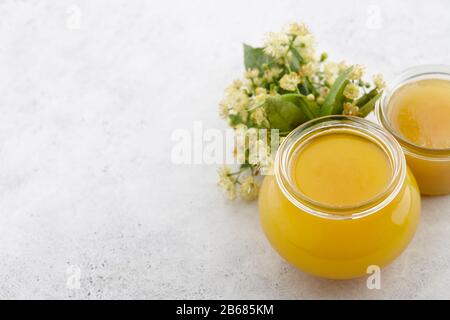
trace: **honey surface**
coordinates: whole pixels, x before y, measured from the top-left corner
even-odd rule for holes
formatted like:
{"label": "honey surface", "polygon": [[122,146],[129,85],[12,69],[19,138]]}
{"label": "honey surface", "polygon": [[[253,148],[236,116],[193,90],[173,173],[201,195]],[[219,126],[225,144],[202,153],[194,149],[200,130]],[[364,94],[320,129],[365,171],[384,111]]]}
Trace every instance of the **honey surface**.
{"label": "honey surface", "polygon": [[349,133],[334,133],[314,138],[298,151],[292,167],[294,180],[299,190],[310,199],[322,204],[339,207],[348,206],[355,206],[371,200],[386,189],[392,176],[392,171],[389,159],[383,149],[374,142],[358,135]]}
{"label": "honey surface", "polygon": [[450,81],[437,79],[428,79],[419,81],[405,85],[396,91],[389,101],[388,110],[389,119],[393,128],[402,136],[414,144],[423,147],[435,149],[441,149],[450,148]]}

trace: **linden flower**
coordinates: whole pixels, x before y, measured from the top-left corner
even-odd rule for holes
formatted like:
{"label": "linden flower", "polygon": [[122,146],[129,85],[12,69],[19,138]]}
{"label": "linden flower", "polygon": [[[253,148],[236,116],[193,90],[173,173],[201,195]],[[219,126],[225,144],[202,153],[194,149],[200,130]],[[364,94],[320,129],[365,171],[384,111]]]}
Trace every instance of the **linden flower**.
{"label": "linden flower", "polygon": [[[248,115],[247,108],[250,102],[250,99],[246,91],[244,91],[243,84],[241,80],[235,80],[233,84],[226,89],[225,92],[226,97],[219,107],[219,113],[221,116],[230,115],[239,115],[242,121],[246,122]],[[228,119],[230,124],[234,123],[229,119]]]}
{"label": "linden flower", "polygon": [[227,197],[230,200],[234,200],[236,197],[236,187],[234,183],[235,182],[230,181],[225,185],[221,187],[226,191]]}
{"label": "linden flower", "polygon": [[385,85],[385,82],[382,75],[380,74],[378,74],[373,76],[373,81],[377,89],[380,90],[384,89]]}
{"label": "linden flower", "polygon": [[256,96],[263,95],[267,94],[267,90],[266,89],[262,87],[259,87],[255,89],[255,92]]}
{"label": "linden flower", "polygon": [[297,37],[294,41],[293,45],[298,51],[301,56],[307,61],[316,61],[316,60],[315,41],[314,37],[310,34],[306,35]]}
{"label": "linden flower", "polygon": [[332,62],[327,62],[324,66],[324,72],[327,78],[328,77],[332,77],[337,76],[335,75],[339,73],[339,67],[336,63]]}
{"label": "linden flower", "polygon": [[264,46],[264,52],[269,55],[277,59],[284,57],[288,50],[289,46],[289,37],[284,33],[280,32],[274,33],[276,32],[272,32],[267,34],[266,40]]}
{"label": "linden flower", "polygon": [[301,74],[304,76],[312,77],[318,70],[319,68],[317,64],[312,62],[308,62],[308,63],[302,66],[301,69]]}
{"label": "linden flower", "polygon": [[250,153],[253,153],[253,155],[257,154],[257,145],[259,133],[258,129],[254,127],[250,127],[245,133],[247,141],[247,144],[251,150],[250,149]]}
{"label": "linden flower", "polygon": [[[219,113],[234,130],[234,143],[233,152],[239,166],[236,170],[231,171],[226,166],[219,171],[219,185],[230,199],[238,197],[248,200],[254,200],[258,195],[259,187],[255,180],[257,175],[273,174],[274,155],[277,146],[271,144],[279,138],[271,133],[270,128],[284,127],[281,119],[272,116],[268,100],[278,101],[284,99],[279,96],[291,93],[303,94],[307,107],[312,109],[314,117],[322,114],[322,108],[325,102],[332,104],[330,113],[334,113],[342,107],[342,114],[352,116],[366,116],[374,106],[366,103],[362,110],[355,104],[371,99],[385,87],[385,83],[381,75],[375,75],[370,83],[362,80],[365,70],[362,65],[355,65],[350,69],[345,61],[338,63],[330,62],[327,54],[316,51],[315,39],[304,23],[293,23],[284,27],[281,32],[267,34],[263,48],[265,55],[270,56],[270,63],[261,59],[254,59],[252,67],[245,70],[243,80],[236,80],[226,89],[223,101],[219,103]],[[345,88],[332,87],[340,76]],[[283,116],[288,123],[295,116],[286,112]],[[331,88],[336,93],[330,97]],[[285,137],[279,137],[282,144]],[[256,47],[252,50],[260,50]]]}
{"label": "linden flower", "polygon": [[317,60],[315,48],[311,47],[304,47],[306,48],[301,48],[299,51],[300,55],[306,60],[304,61],[315,61]]}
{"label": "linden flower", "polygon": [[274,67],[269,69],[264,72],[264,79],[268,82],[272,82],[278,78],[281,73],[281,69],[277,67]]}
{"label": "linden flower", "polygon": [[231,172],[229,168],[225,166],[221,168],[220,168],[218,172],[219,176],[218,184],[224,191],[225,189],[228,199],[232,200],[236,198],[236,191],[235,182],[233,178],[231,176]]}
{"label": "linden flower", "polygon": [[230,108],[235,112],[233,113],[239,113],[245,109],[248,105],[250,101],[248,95],[242,90],[236,89],[232,91],[229,91],[226,98],[226,102]]}
{"label": "linden flower", "polygon": [[262,175],[272,175],[274,174],[273,165],[273,159],[270,157],[266,163],[260,165],[260,171]]}
{"label": "linden flower", "polygon": [[231,171],[230,168],[228,166],[224,166],[218,169],[219,181],[218,183],[221,184],[223,181],[231,179],[230,178]]}
{"label": "linden flower", "polygon": [[245,73],[245,78],[249,79],[253,79],[258,77],[259,75],[259,70],[255,68],[253,69],[248,69]]}
{"label": "linden flower", "polygon": [[246,132],[247,132],[248,128],[245,124],[240,123],[235,126],[234,125],[235,135],[237,137],[241,136],[245,136]]}
{"label": "linden flower", "polygon": [[337,64],[332,62],[329,62],[324,65],[324,70],[323,68],[325,78],[325,82],[331,87],[333,85],[337,78],[339,72],[339,68]]}
{"label": "linden flower", "polygon": [[270,152],[268,147],[267,142],[266,142],[262,140],[250,140],[250,142],[255,141],[256,142],[252,144],[250,148],[249,159],[249,163],[255,165],[260,165],[264,166],[265,165],[269,162],[270,156]]}
{"label": "linden flower", "polygon": [[227,103],[226,105],[225,101],[223,101],[219,103],[219,113],[220,117],[226,119],[228,117],[229,113]]}
{"label": "linden flower", "polygon": [[347,65],[346,61],[341,61],[338,65],[339,72],[342,72],[346,70],[346,68],[347,70],[349,66]]}
{"label": "linden flower", "polygon": [[359,110],[359,108],[353,104],[346,102],[348,103],[344,103],[343,108],[343,114],[346,115],[356,116],[358,114]]}
{"label": "linden flower", "polygon": [[248,130],[247,126],[243,124],[239,124],[234,127],[235,131],[235,146],[233,152],[234,156],[239,164],[244,164],[246,159],[246,152],[248,143],[246,143],[247,134],[247,130]]}
{"label": "linden flower", "polygon": [[359,88],[358,86],[352,83],[349,83],[345,88],[343,94],[346,98],[353,100],[358,98],[360,93]]}
{"label": "linden flower", "polygon": [[287,31],[287,33],[291,35],[298,36],[305,36],[309,34],[310,33],[308,28],[307,27],[304,23],[292,23],[288,26]]}
{"label": "linden flower", "polygon": [[329,75],[331,76],[324,76],[326,77],[326,81],[325,81],[327,85],[331,87],[333,85],[337,78],[337,76],[333,75]]}
{"label": "linden flower", "polygon": [[249,157],[257,153],[256,144],[258,140],[258,128],[254,127],[249,128],[242,124],[240,124],[235,127],[235,146],[241,151],[240,155],[244,157],[244,162],[247,157],[247,151],[249,151],[248,155]]}
{"label": "linden flower", "polygon": [[319,96],[317,99],[317,103],[319,104],[323,104],[325,102],[325,98]]}
{"label": "linden flower", "polygon": [[255,77],[257,78],[253,78],[252,81],[254,86],[258,87],[262,85],[263,83],[263,79],[259,77]]}
{"label": "linden flower", "polygon": [[246,122],[248,118],[248,111],[246,110],[241,110],[238,114],[240,118],[243,122]]}
{"label": "linden flower", "polygon": [[259,107],[265,103],[267,96],[267,90],[264,88],[259,87],[255,89],[255,94],[253,106],[255,108]]}
{"label": "linden flower", "polygon": [[281,88],[282,88],[288,91],[294,91],[297,89],[297,85],[299,84],[301,79],[300,78],[298,74],[294,72],[291,72],[291,73],[284,75],[281,79],[279,83]]}
{"label": "linden flower", "polygon": [[[273,174],[273,158],[271,154],[270,149],[267,143],[268,142],[266,142],[262,140],[258,140],[256,144],[257,152],[256,157],[249,159],[252,161],[258,166],[259,166],[261,174],[265,175],[269,175]],[[252,153],[250,153],[250,158],[252,155]]]}
{"label": "linden flower", "polygon": [[264,108],[260,108],[262,107],[255,109],[251,115],[251,119],[259,126],[264,126],[268,127],[269,125],[268,118],[267,120],[266,114]]}
{"label": "linden flower", "polygon": [[365,67],[361,65],[355,65],[353,70],[349,77],[350,80],[360,80],[364,74],[365,70]]}
{"label": "linden flower", "polygon": [[249,201],[255,200],[257,198],[258,194],[259,188],[253,176],[248,176],[242,181],[240,186],[239,193],[242,199]]}
{"label": "linden flower", "polygon": [[330,90],[331,89],[325,86],[319,89],[319,97],[316,99],[319,104],[323,104]]}
{"label": "linden flower", "polygon": [[227,95],[237,90],[240,90],[242,88],[243,84],[244,83],[240,80],[234,80],[232,84],[225,89],[225,92]]}

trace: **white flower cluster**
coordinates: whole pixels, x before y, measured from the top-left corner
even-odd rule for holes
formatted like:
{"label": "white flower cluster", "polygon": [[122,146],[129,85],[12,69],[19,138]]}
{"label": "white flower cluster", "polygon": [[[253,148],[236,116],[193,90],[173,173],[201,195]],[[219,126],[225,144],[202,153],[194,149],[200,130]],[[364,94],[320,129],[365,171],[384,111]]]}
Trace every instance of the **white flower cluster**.
{"label": "white flower cluster", "polygon": [[225,190],[227,195],[228,199],[233,200],[235,199],[238,192],[241,198],[248,201],[251,201],[257,198],[259,190],[259,187],[255,180],[254,176],[250,175],[242,179],[239,183],[239,188],[237,188],[237,178],[235,178],[228,167],[223,167],[219,169],[219,178],[218,185]]}
{"label": "white flower cluster", "polygon": [[[277,129],[273,122],[270,111],[266,108],[269,97],[275,99],[290,94],[304,99],[304,103],[309,110],[309,118],[321,116],[323,107],[326,106],[330,112],[356,116],[364,116],[373,109],[373,100],[378,97],[385,84],[381,75],[373,76],[373,84],[363,81],[365,69],[362,65],[349,66],[345,61],[337,63],[328,60],[327,53],[317,54],[314,37],[304,23],[292,23],[279,32],[268,33],[262,48],[254,48],[247,46],[251,53],[245,62],[249,68],[245,71],[243,79],[234,81],[225,91],[225,96],[219,105],[219,113],[237,132],[242,130],[248,135],[252,136],[252,130]],[[251,200],[257,197],[258,186],[254,177],[261,173],[266,174],[272,171],[272,157],[267,156],[272,151],[269,147],[271,140],[270,134],[266,140],[248,140],[242,152],[236,152],[236,156],[241,164],[240,169],[232,173],[229,168],[222,168],[219,174],[219,184],[226,192],[230,199],[235,199],[238,190],[242,199]],[[339,92],[338,106],[326,99],[333,90],[333,97]],[[253,149],[262,150],[257,153],[248,152]]]}

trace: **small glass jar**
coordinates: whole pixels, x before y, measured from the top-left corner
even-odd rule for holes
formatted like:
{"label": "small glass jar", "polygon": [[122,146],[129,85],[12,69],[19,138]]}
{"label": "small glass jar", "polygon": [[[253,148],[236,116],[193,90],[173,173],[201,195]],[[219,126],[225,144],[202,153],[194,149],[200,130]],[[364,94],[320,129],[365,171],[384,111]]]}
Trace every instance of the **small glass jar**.
{"label": "small glass jar", "polygon": [[394,93],[403,86],[418,81],[428,79],[441,79],[450,81],[450,66],[440,65],[426,65],[408,69],[402,73],[390,83],[377,103],[375,110],[376,115],[379,123],[396,138],[401,145],[405,154],[408,165],[413,172],[419,186],[420,190],[423,195],[442,195],[450,193],[450,148],[444,149],[432,149],[416,145],[404,137],[394,129],[389,118],[389,102]]}
{"label": "small glass jar", "polygon": [[[373,123],[357,117],[337,116],[330,116],[309,121],[291,132],[281,144],[276,156],[274,166],[274,175],[266,176],[261,187],[259,202],[260,219],[265,233],[273,247],[290,263],[304,271],[317,276],[334,279],[347,279],[366,275],[370,266],[382,267],[390,262],[404,250],[414,235],[420,214],[421,201],[417,185],[414,178],[407,167],[401,147],[392,136]],[[389,158],[391,177],[387,187],[372,199],[354,206],[339,207],[322,204],[311,199],[301,192],[294,182],[292,167],[296,150],[301,150],[303,143],[325,134],[343,133],[355,134],[377,144]]]}

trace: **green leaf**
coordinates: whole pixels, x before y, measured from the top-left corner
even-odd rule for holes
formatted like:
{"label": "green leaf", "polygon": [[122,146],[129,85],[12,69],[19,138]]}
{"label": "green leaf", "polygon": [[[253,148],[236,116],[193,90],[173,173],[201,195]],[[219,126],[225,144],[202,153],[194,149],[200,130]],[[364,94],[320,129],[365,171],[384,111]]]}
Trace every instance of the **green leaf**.
{"label": "green leaf", "polygon": [[316,96],[318,95],[318,91],[317,90],[311,82],[309,78],[310,77],[305,77],[305,83],[308,89],[308,91],[312,93]]}
{"label": "green leaf", "polygon": [[346,99],[343,94],[345,88],[349,82],[349,80],[345,80],[345,81],[338,93],[332,110],[331,113],[332,114],[340,114],[343,112],[343,108],[344,100]]}
{"label": "green leaf", "polygon": [[303,61],[303,59],[299,53],[295,48],[291,47],[290,50],[292,53],[292,57],[290,62],[290,66],[293,72],[294,71],[298,71],[300,68]]}
{"label": "green leaf", "polygon": [[360,107],[359,112],[360,116],[365,117],[373,110],[375,105],[377,101],[380,97],[381,96],[381,92],[371,98],[367,103]]}
{"label": "green leaf", "polygon": [[307,121],[308,119],[299,107],[295,104],[287,100],[290,99],[283,96],[277,97],[270,97],[266,99],[264,106],[266,114],[271,126],[271,128],[278,129],[282,132],[288,132],[292,130],[301,124]]}
{"label": "green leaf", "polygon": [[240,119],[239,115],[230,115],[228,116],[229,120],[229,124],[232,126],[235,126],[242,122],[241,117]]}
{"label": "green leaf", "polygon": [[263,66],[265,64],[269,65],[269,66],[275,63],[275,62],[272,57],[269,56],[265,54],[262,48],[254,48],[246,44],[243,45],[244,49],[244,62],[245,68],[246,70],[251,69],[258,69],[262,72],[264,71]]}
{"label": "green leaf", "polygon": [[318,96],[318,93],[316,89],[309,79],[308,77],[305,77],[303,82],[301,83],[299,87],[300,93],[306,96],[310,94],[312,94],[316,96]]}
{"label": "green leaf", "polygon": [[356,106],[361,107],[365,105],[367,103],[374,97],[377,95],[378,95],[378,90],[376,89],[371,90],[371,91],[364,95],[360,98],[358,100],[356,103]]}
{"label": "green leaf", "polygon": [[310,92],[308,86],[305,82],[302,82],[299,86],[299,90],[301,94],[305,96],[309,94],[310,94]]}
{"label": "green leaf", "polygon": [[292,103],[296,105],[303,113],[306,117],[308,121],[309,120],[313,119],[318,116],[317,111],[319,110],[318,106],[315,101],[311,101],[307,99],[304,95],[296,94],[286,94],[281,96],[281,99]]}
{"label": "green leaf", "polygon": [[353,67],[349,67],[349,68],[342,72],[338,77],[331,88],[329,93],[327,96],[321,109],[321,115],[325,116],[326,115],[341,113],[342,109],[343,93],[346,86],[349,82],[348,78],[353,71]]}

